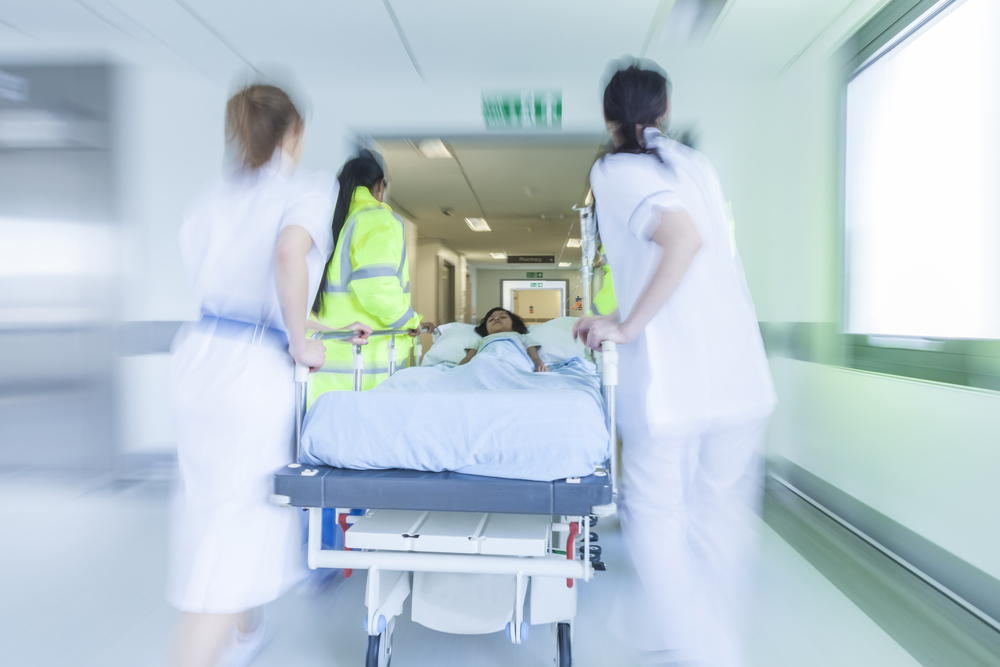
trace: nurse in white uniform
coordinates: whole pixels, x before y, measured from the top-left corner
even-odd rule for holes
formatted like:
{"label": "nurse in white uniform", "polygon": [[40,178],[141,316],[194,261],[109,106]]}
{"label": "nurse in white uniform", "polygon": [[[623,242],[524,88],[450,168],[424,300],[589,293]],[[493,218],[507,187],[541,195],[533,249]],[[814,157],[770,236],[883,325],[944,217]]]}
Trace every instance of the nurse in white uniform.
{"label": "nurse in white uniform", "polygon": [[619,311],[608,316],[580,318],[573,330],[596,350],[604,339],[620,343],[619,425],[622,436],[622,529],[641,584],[639,598],[620,598],[613,625],[656,664],[731,666],[743,664],[739,622],[753,559],[760,483],[758,451],[776,399],[753,306],[738,255],[728,239],[726,202],[713,167],[703,155],[663,136],[658,128],[668,111],[668,83],[665,75],[630,62],[613,76],[604,94],[604,111],[615,149],[596,162],[590,175],[600,233],[611,266],[615,267],[615,290]]}
{"label": "nurse in white uniform", "polygon": [[[202,311],[201,321],[182,330],[174,342],[171,376],[171,396],[177,435],[180,479],[174,500],[167,598],[181,612],[171,664],[187,667],[249,664],[268,636],[257,609],[278,597],[302,576],[301,537],[297,514],[268,504],[272,475],[293,456],[294,392],[293,361],[317,368],[325,362],[324,344],[306,338],[307,314],[332,245],[330,234],[334,181],[329,177],[295,175],[302,146],[303,121],[289,97],[277,87],[257,85],[243,90],[229,101],[226,111],[227,138],[239,156],[239,164],[190,209],[179,233],[182,259]],[[356,324],[354,342],[364,343],[370,328]]]}

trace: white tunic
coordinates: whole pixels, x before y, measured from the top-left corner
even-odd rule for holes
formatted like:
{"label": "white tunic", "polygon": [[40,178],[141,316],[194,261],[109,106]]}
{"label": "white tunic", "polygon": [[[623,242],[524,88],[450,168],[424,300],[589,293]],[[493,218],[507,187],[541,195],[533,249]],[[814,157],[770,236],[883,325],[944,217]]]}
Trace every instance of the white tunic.
{"label": "white tunic", "polygon": [[718,419],[742,420],[770,413],[776,400],[756,317],[740,261],[729,240],[726,204],[715,171],[704,156],[647,128],[646,145],[658,147],[664,162],[651,155],[611,154],[596,162],[590,176],[596,204],[597,225],[614,277],[615,291],[622,319],[627,318],[658,265],[661,249],[649,238],[664,210],[685,209],[699,228],[703,244],[673,295],[634,341],[620,347],[621,380],[618,420],[624,435],[669,431],[677,433],[698,431]]}
{"label": "white tunic", "polygon": [[188,276],[204,314],[250,324],[243,330],[239,325],[215,332],[212,323],[186,326],[175,339],[171,372],[171,397],[177,434],[180,478],[173,505],[168,601],[184,612],[237,613],[274,600],[299,579],[304,569],[297,513],[268,504],[272,474],[292,458],[294,410],[293,361],[276,336],[254,336],[254,324],[284,331],[274,285],[272,257],[280,229],[297,224],[311,233],[314,244],[307,257],[310,295],[314,295],[332,246],[331,225],[335,182],[330,175],[292,176],[293,162],[280,149],[270,163],[255,171],[230,172],[189,210],[180,232],[181,253]]}

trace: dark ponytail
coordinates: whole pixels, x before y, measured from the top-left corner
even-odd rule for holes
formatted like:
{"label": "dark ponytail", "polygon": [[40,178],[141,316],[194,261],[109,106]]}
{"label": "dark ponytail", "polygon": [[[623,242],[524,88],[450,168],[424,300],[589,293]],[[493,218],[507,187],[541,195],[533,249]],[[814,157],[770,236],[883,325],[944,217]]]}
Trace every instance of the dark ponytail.
{"label": "dark ponytail", "polygon": [[604,92],[603,106],[606,119],[616,124],[622,143],[610,152],[615,153],[652,154],[663,160],[654,150],[640,143],[637,128],[656,127],[659,119],[664,115],[667,105],[670,86],[669,80],[665,74],[651,69],[642,69],[638,61],[632,60],[623,69],[619,69],[611,78]]}
{"label": "dark ponytail", "polygon": [[[345,163],[338,175],[339,190],[332,220],[332,234],[334,251],[349,213],[355,190],[359,187],[365,187],[371,190],[384,179],[384,172],[380,163],[375,154],[368,150],[363,150],[358,156]],[[318,315],[322,309],[324,296],[328,283],[328,274],[335,253],[332,252],[324,268],[318,292],[311,311]]]}

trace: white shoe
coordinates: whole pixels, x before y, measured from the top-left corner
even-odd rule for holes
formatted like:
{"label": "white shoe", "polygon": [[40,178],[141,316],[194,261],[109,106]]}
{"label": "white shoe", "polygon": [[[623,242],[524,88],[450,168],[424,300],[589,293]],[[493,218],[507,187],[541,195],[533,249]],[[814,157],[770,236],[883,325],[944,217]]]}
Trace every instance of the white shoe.
{"label": "white shoe", "polygon": [[273,634],[265,618],[261,620],[256,629],[249,633],[243,633],[237,628],[233,633],[226,647],[217,663],[217,667],[245,667],[249,666],[271,639]]}

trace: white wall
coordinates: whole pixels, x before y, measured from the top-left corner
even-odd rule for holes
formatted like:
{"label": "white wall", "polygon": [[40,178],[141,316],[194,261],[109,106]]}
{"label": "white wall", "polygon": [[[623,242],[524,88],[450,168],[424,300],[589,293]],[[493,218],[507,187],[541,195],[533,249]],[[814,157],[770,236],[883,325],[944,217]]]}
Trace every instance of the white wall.
{"label": "white wall", "polygon": [[[457,321],[461,321],[462,297],[464,289],[464,270],[466,266],[466,257],[458,253],[438,239],[419,239],[417,249],[417,262],[418,288],[412,295],[415,310],[426,320],[439,324],[439,296],[441,259],[455,266],[456,278],[454,287],[455,291],[456,315]],[[421,339],[424,351],[428,350],[432,342],[431,334],[422,334]]]}
{"label": "white wall", "polygon": [[1000,506],[1000,486],[996,482],[996,471],[1000,469],[1000,394],[784,359],[772,359],[772,367],[781,402],[774,416],[770,436],[770,451],[790,460],[880,512],[995,577],[1000,578],[1000,533],[987,527],[996,525],[995,508]]}

